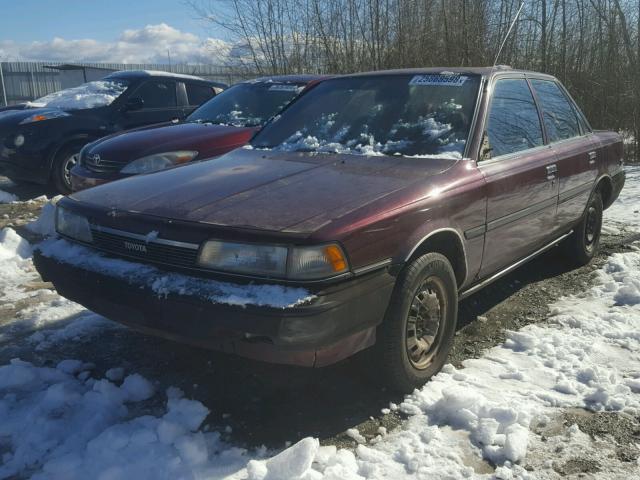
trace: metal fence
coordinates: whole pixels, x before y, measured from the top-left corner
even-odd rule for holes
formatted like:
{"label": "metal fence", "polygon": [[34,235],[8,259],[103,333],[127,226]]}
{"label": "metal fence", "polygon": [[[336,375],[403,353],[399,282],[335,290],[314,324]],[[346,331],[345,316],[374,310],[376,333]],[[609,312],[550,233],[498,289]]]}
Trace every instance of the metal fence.
{"label": "metal fence", "polygon": [[[0,105],[9,105],[32,100],[67,87],[64,82],[65,74],[64,66],[69,64],[53,62],[0,62]],[[105,76],[109,71],[126,70],[159,70],[199,76],[208,79],[232,84],[242,80],[258,76],[252,73],[224,66],[198,65],[136,64],[91,63],[75,64],[95,71],[103,70]]]}

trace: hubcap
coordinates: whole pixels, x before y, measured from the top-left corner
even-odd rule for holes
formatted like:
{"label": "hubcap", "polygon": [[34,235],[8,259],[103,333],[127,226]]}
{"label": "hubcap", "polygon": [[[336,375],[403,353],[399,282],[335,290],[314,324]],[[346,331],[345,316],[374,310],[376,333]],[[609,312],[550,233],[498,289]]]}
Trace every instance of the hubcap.
{"label": "hubcap", "polygon": [[439,335],[442,333],[442,327],[446,307],[444,286],[440,280],[435,277],[426,278],[415,293],[408,315],[406,327],[406,350],[409,360],[414,368],[422,370],[429,366],[437,349]]}
{"label": "hubcap", "polygon": [[597,239],[598,231],[598,224],[599,222],[596,208],[592,206],[588,208],[585,226],[585,242],[588,249],[591,249]]}
{"label": "hubcap", "polygon": [[71,171],[74,166],[78,164],[78,158],[79,154],[77,152],[76,154],[70,155],[65,161],[63,165],[63,177],[66,185],[69,187],[71,186]]}

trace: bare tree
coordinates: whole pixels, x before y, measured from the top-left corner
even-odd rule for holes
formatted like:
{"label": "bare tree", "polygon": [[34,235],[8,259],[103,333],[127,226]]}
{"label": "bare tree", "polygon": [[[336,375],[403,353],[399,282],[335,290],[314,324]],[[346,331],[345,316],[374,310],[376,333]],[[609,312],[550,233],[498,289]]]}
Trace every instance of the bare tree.
{"label": "bare tree", "polygon": [[[270,73],[326,72],[341,73],[391,68],[430,66],[490,65],[520,5],[522,0],[189,0],[200,16],[227,30],[234,43],[233,65],[263,74]],[[556,75],[567,85],[596,127],[623,130],[635,139],[640,139],[640,0],[527,0],[522,14],[505,46],[499,61],[518,67],[543,71]]]}

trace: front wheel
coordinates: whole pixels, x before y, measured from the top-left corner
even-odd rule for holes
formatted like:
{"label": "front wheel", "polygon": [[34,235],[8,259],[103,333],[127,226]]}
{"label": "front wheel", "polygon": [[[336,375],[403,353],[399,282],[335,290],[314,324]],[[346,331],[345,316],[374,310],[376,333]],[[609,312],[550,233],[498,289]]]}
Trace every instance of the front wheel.
{"label": "front wheel", "polygon": [[58,191],[60,193],[65,195],[71,193],[71,170],[79,161],[79,155],[82,145],[69,145],[71,146],[64,147],[57,153],[53,163],[52,177],[51,177],[53,185]]}
{"label": "front wheel", "polygon": [[400,274],[389,305],[385,319],[378,329],[376,345],[372,350],[377,366],[376,371],[387,386],[403,392],[409,392],[422,385],[440,370],[445,363],[453,341],[457,319],[457,286],[454,272],[448,259],[439,253],[429,253],[418,258],[406,267]]}
{"label": "front wheel", "polygon": [[565,242],[565,250],[571,264],[578,266],[586,265],[597,253],[600,241],[603,213],[603,203],[600,193],[595,191],[590,198],[582,218],[572,234]]}

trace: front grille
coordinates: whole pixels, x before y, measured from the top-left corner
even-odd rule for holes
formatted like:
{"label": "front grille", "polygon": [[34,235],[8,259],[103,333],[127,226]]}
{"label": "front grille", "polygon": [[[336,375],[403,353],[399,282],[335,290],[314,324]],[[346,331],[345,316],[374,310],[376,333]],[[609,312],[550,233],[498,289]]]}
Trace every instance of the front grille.
{"label": "front grille", "polygon": [[101,173],[118,171],[122,169],[126,164],[126,162],[122,162],[104,159],[96,154],[87,154],[81,159],[84,166],[88,169],[92,171]]}
{"label": "front grille", "polygon": [[112,230],[105,231],[104,227],[92,227],[93,247],[120,256],[139,259],[144,262],[175,266],[185,268],[193,268],[197,266],[198,249],[196,245],[188,247],[179,245],[170,245],[162,242],[167,242],[166,240],[146,241],[143,236],[130,234],[126,232],[116,233]]}

